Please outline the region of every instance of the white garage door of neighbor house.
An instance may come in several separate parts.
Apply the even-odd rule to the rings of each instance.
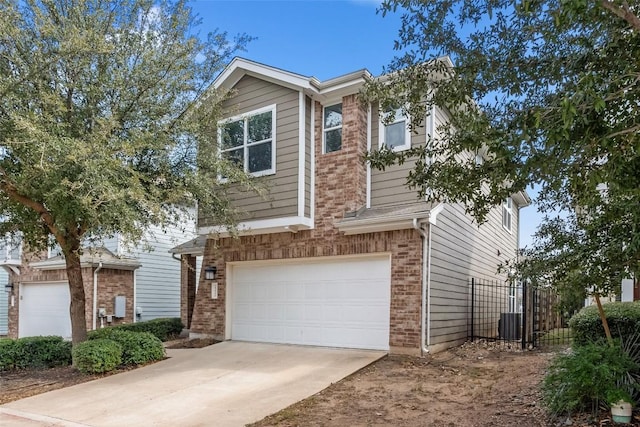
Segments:
[[[336,347],[388,350],[389,345],[390,289],[391,276],[389,255],[363,258],[332,258],[327,260],[290,263],[276,263],[260,264],[240,263],[232,267],[232,282],[230,287],[231,339],[238,340]]]
[[[71,339],[71,324],[69,311],[70,297],[68,284],[61,282],[53,283],[23,283],[20,290],[19,313],[19,337],[57,335],[67,339]]]

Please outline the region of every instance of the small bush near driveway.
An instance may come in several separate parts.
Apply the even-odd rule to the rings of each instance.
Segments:
[[[122,358],[121,363],[124,365],[137,365],[163,359],[165,356],[165,351],[162,342],[155,336],[148,332],[133,332],[116,328],[106,328],[91,333],[89,337],[89,341],[104,339],[115,341],[122,347]]]
[[[71,342],[64,341],[60,336],[38,336],[36,337],[26,337],[14,340],[12,339],[4,339],[0,340],[0,370],[36,368],[48,368],[56,366],[65,366],[71,364]]]
[[[178,336],[184,327],[180,318],[159,318],[148,321],[118,325],[89,332],[89,335],[96,334],[100,334],[104,331],[109,330],[122,330],[134,332],[149,332],[163,342]]]
[[[96,339],[87,341],[77,344],[73,349],[73,354],[74,366],[80,371],[84,373],[102,373],[112,371],[122,363],[122,347],[117,342],[107,339]]]

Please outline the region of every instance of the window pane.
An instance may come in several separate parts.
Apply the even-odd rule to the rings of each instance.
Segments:
[[[222,150],[235,147],[239,146],[243,144],[244,134],[244,123],[242,120],[224,124],[221,129],[222,137]]]
[[[404,117],[402,109],[396,106],[391,106],[383,111],[381,116],[384,123],[393,123],[399,121],[403,121]]]
[[[244,164],[244,152],[243,148],[239,148],[239,149],[232,150],[224,152],[223,153],[223,157],[227,160],[232,162],[239,167],[242,168]]]
[[[271,111],[252,116],[248,118],[248,143],[262,141],[267,139],[271,139],[272,135],[272,112]]]
[[[327,107],[325,107],[324,112],[324,127],[325,129],[343,125],[342,124],[342,104],[338,104]]]
[[[385,137],[384,142],[387,147],[391,148],[405,145],[405,122],[401,121],[396,123],[385,126]]]
[[[248,147],[248,172],[253,173],[272,169],[272,141],[259,144]]]
[[[342,129],[341,128],[332,130],[325,132],[325,153],[328,153],[340,150],[341,149]]]

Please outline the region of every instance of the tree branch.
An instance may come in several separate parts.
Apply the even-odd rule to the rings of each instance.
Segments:
[[[627,22],[631,27],[634,32],[640,33],[640,18],[631,10],[629,5],[627,1],[623,0],[619,7],[613,0],[602,0],[601,3],[602,7],[608,10]]]
[[[42,220],[61,246],[64,247],[66,244],[66,239],[55,224],[53,217],[51,214],[42,203],[35,201],[26,196],[20,194],[14,185],[5,181],[6,182],[0,182],[0,190],[6,193],[9,198],[16,202],[33,210],[40,215]],[[0,174],[6,176],[5,170],[0,169]]]

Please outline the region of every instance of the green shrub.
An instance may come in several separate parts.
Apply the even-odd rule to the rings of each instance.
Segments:
[[[182,323],[180,318],[160,318],[148,321],[126,324],[124,324],[92,331],[91,333],[114,329],[135,332],[149,332],[155,336],[163,342],[177,336],[181,333],[184,326]]]
[[[60,336],[37,336],[35,337],[26,337],[15,340],[7,339],[0,340],[0,370],[15,369],[38,368],[48,368],[56,366],[65,366],[71,364],[71,343],[63,340]]]
[[[89,340],[106,339],[117,342],[122,347],[122,365],[137,365],[163,359],[165,355],[163,344],[157,337],[150,333],[146,332],[133,332],[117,328],[106,328],[91,332],[89,336]]]
[[[625,338],[632,335],[638,330],[640,330],[640,302],[613,302],[602,305],[607,319],[612,336]],[[572,328],[574,336],[574,343],[582,345],[605,337],[604,330],[598,311],[597,306],[590,306],[583,309],[570,319],[569,326]]]
[[[122,363],[122,347],[117,342],[106,339],[96,339],[87,341],[77,344],[73,349],[73,359],[75,368],[84,373],[102,373],[112,371]]]
[[[9,339],[2,339],[0,342],[0,371],[14,369],[15,367],[15,340]]]
[[[639,367],[625,351],[618,341],[613,347],[602,341],[597,343],[591,342],[573,348],[572,352],[558,355],[553,360],[543,383],[543,399],[546,406],[553,414],[568,413],[590,409],[595,412],[600,404],[608,402],[610,398],[620,393],[621,389],[621,383],[629,372],[637,372]]]

